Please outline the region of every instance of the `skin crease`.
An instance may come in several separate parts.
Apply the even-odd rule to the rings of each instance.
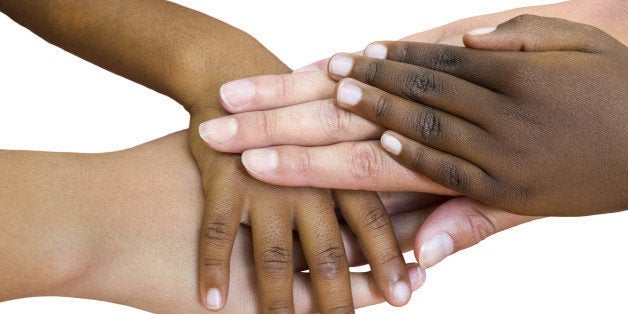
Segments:
[[[156,313],[208,313],[196,295],[196,250],[198,243],[197,230],[201,223],[203,195],[200,176],[186,142],[187,132],[178,132],[142,145],[118,152],[98,154],[82,154],[0,150],[0,217],[4,224],[0,232],[0,275],[3,279],[0,284],[0,301],[26,297],[52,295],[96,299],[127,305]],[[251,251],[252,241],[249,227],[241,226],[233,253],[231,299],[226,304],[225,313],[255,312],[259,308]],[[399,240],[407,251],[412,247],[412,238],[430,208],[392,216]],[[370,274],[353,274],[351,279],[355,305],[361,307],[383,301]],[[297,312],[312,312],[316,310],[315,297],[307,276],[297,272],[295,276],[295,304]],[[345,225],[341,225],[351,265],[358,265],[363,261],[356,241]],[[302,254],[296,253],[295,270],[304,270],[307,266]],[[302,252],[297,245],[295,252]]]
[[[166,95],[181,103],[191,114],[190,129],[197,130],[201,121],[227,114],[217,102],[219,85],[236,78],[265,73],[286,73],[288,68],[249,35],[210,17],[170,2],[154,0],[114,1],[57,1],[5,1],[0,4],[0,10],[44,39],[95,64]],[[227,298],[229,278],[229,256],[240,222],[250,222],[253,226],[255,256],[262,309],[284,309],[292,312],[291,236],[293,227],[298,227],[301,243],[305,246],[320,310],[326,312],[335,309],[353,310],[348,267],[330,191],[308,188],[286,188],[269,185],[251,178],[242,167],[237,155],[219,153],[208,148],[196,132],[189,132],[190,148],[202,174],[205,196],[205,216],[200,230],[199,255],[199,294],[212,310],[220,309]],[[411,285],[405,264],[384,207],[376,193],[335,191],[334,195],[344,213],[358,212],[358,216],[347,220],[360,239],[368,259],[374,267],[378,285],[391,304],[401,306],[409,301]],[[391,297],[391,289],[396,284],[405,284],[407,292],[402,300]],[[377,239],[364,216],[372,213],[380,221]],[[221,297],[207,301],[208,290],[217,288]]]
[[[628,85],[624,79],[628,71],[628,48],[610,36],[593,27],[559,19],[522,15],[498,26],[496,31],[485,35],[465,36],[466,45],[471,48],[496,47],[514,52],[493,52],[408,42],[381,43],[387,48],[387,60],[351,56],[353,66],[347,79],[343,79],[337,87],[337,101],[343,108],[395,132],[387,131],[381,139],[397,139],[402,146],[389,151],[398,162],[452,189],[491,205],[514,213],[530,215],[575,216],[621,211],[628,208],[627,190],[628,136],[624,123],[627,119]],[[342,103],[343,92],[353,87],[361,93],[360,100],[348,99],[350,103]]]

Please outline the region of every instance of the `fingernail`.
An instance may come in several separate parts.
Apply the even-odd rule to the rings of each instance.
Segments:
[[[245,151],[242,155],[242,161],[245,168],[252,172],[261,174],[265,174],[271,172],[277,168],[278,161],[278,157],[277,153],[274,149],[264,148],[259,149],[254,149]]]
[[[481,35],[490,33],[496,30],[496,27],[487,27],[485,28],[480,28],[472,30],[467,33],[469,35]]]
[[[350,105],[352,106],[357,104],[360,100],[362,96],[362,92],[360,88],[356,85],[350,81],[343,81],[338,87],[337,96],[337,100],[341,103],[345,105]]]
[[[420,267],[419,265],[415,264],[414,265],[408,268],[408,273],[411,284],[411,287],[412,291],[415,291],[421,287],[424,283],[426,279],[426,275],[425,270]]]
[[[209,309],[214,311],[219,310],[222,308],[222,298],[220,294],[220,291],[216,288],[210,288],[208,292],[206,298],[206,307]]]
[[[435,265],[453,253],[454,249],[453,242],[452,238],[446,233],[438,233],[425,242],[421,247],[419,253],[419,263],[422,268],[426,269]]]
[[[348,76],[352,68],[353,64],[353,58],[345,54],[336,54],[331,58],[330,63],[330,70],[331,74],[336,75],[334,76],[344,77]]]
[[[386,134],[383,134],[380,141],[383,148],[387,151],[395,155],[399,155],[402,149],[402,146],[399,140],[395,137],[389,134],[384,133]]]
[[[407,301],[410,297],[411,291],[406,282],[401,281],[396,283],[391,287],[391,297],[397,301],[403,302]]]
[[[229,82],[221,86],[220,91],[220,95],[223,102],[227,105],[233,108],[238,108],[247,105],[251,101],[255,94],[255,86],[250,80],[244,79]]]
[[[387,55],[387,47],[381,44],[377,43],[372,43],[365,48],[364,52],[364,56],[372,58],[383,59],[385,59]]]
[[[233,138],[236,134],[238,129],[238,124],[236,119],[232,117],[223,117],[215,119],[204,122],[199,125],[199,133],[201,137],[205,142],[215,144],[221,144],[228,141]]]

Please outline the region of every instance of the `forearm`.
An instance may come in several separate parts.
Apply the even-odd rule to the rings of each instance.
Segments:
[[[60,295],[104,300],[161,312],[173,312],[188,303],[186,312],[203,308],[196,298],[195,252],[201,208],[201,194],[199,176],[186,146],[185,134],[180,133],[128,150],[109,154],[91,155],[6,151],[0,152],[0,188],[0,217],[4,224],[0,232],[0,276],[3,280],[0,289],[0,300],[41,295]]]
[[[220,85],[224,82],[249,75],[287,71],[286,67],[255,40],[247,34],[229,25],[198,12],[167,1],[153,0],[116,0],[112,1],[100,0],[35,0],[31,1],[7,0],[0,2],[0,10],[44,39],[86,60],[173,98],[183,104],[189,110],[194,110],[194,105],[205,99],[215,99]],[[269,57],[260,58],[261,54]]]

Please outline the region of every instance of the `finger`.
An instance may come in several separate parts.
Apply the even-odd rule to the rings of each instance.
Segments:
[[[377,42],[369,45],[365,50],[365,55],[418,66],[425,69],[444,73],[458,78],[473,84],[481,86],[489,90],[500,92],[507,90],[512,80],[526,74],[530,67],[531,60],[521,58],[520,52],[506,52],[479,50],[447,45],[410,42]],[[429,88],[430,84],[437,86],[428,78],[421,81],[421,70],[417,70],[417,77],[419,81],[416,85],[422,88]],[[451,90],[452,95],[463,95]],[[340,78],[347,75],[335,75]],[[370,51],[377,51],[372,55]],[[330,68],[333,61],[330,61]]]
[[[299,235],[310,273],[319,311],[323,313],[336,312],[353,312],[353,308],[348,264],[337,219],[331,203],[331,197],[327,190],[316,190],[310,189],[304,193],[302,201],[296,209],[295,217]]]
[[[336,96],[339,106],[385,128],[393,130],[421,143],[431,147],[471,161],[477,162],[485,157],[494,146],[488,133],[475,124],[443,111],[393,95],[350,78],[346,78],[339,82],[336,91]],[[468,97],[473,98],[471,93]]]
[[[460,250],[473,246],[491,235],[523,223],[531,221],[540,217],[515,215],[507,212],[492,208],[480,202],[467,197],[457,197],[437,207],[421,226],[416,237],[415,248],[415,254],[421,266],[425,268],[432,267],[446,257]]]
[[[588,25],[557,18],[544,17],[526,14],[520,15],[494,27],[487,27],[473,30],[462,36],[465,46],[476,49],[522,51],[566,51],[599,52],[621,43],[606,33],[595,27]]]
[[[310,71],[280,75],[266,75],[247,78],[225,83],[220,89],[220,100],[224,108],[231,113],[262,110],[273,109],[316,100],[331,98],[334,84],[328,77],[325,71]]]
[[[334,190],[333,194],[336,201],[346,222],[356,236],[359,244],[370,265],[378,287],[390,304],[396,306],[403,306],[409,301],[411,292],[409,279],[402,254],[399,246],[389,217],[384,207],[376,193],[372,192],[345,190]]]
[[[385,301],[379,290],[375,288],[375,280],[371,272],[361,273],[350,273],[351,289],[353,297],[353,301],[356,308],[360,308],[380,303]],[[319,310],[316,306],[315,298],[312,292],[312,286],[309,274],[301,273],[295,274],[295,308],[298,313],[307,313],[318,312]],[[426,277],[425,271],[416,264],[406,264],[407,270],[410,275],[413,291],[419,289],[425,281]]]
[[[377,141],[365,141],[363,142],[349,142],[320,147],[278,146],[277,147],[248,150],[242,154],[242,161],[249,174],[261,181],[276,185],[295,186],[308,186],[330,188],[360,190],[411,191],[452,195],[457,193],[436,183],[425,176],[404,167],[383,151]]]
[[[395,132],[390,131],[386,131],[381,139],[382,147],[392,155],[400,163],[413,170],[423,174],[429,178],[442,185],[457,192],[468,195],[481,200],[489,197],[494,197],[500,193],[499,187],[494,179],[481,168],[471,162],[435,149],[412,140]]]
[[[224,193],[224,190],[219,190],[210,185],[213,181],[208,181],[207,173],[215,174],[219,172],[204,171],[203,179],[205,190],[204,214],[202,220],[199,245],[199,258],[198,267],[199,287],[202,299],[209,310],[217,311],[223,308],[228,296],[230,259],[234,241],[238,228],[242,205],[239,198],[234,198],[231,193]]]
[[[297,69],[292,72],[294,73],[307,72],[325,70],[328,62],[329,58],[327,58],[312,63],[305,66]]]
[[[476,123],[481,122],[489,112],[495,111],[495,105],[502,98],[492,91],[454,76],[441,72],[437,69],[432,69],[401,62],[337,54],[330,59],[330,74],[337,79],[348,77],[352,78],[390,93],[454,115],[466,120]],[[339,68],[347,70],[335,72]],[[386,51],[375,53],[383,55]],[[381,45],[370,45],[378,47],[385,47]],[[356,100],[349,97],[347,100]],[[374,48],[365,50],[369,52]]]
[[[199,128],[199,132],[204,140],[212,149],[223,152],[239,153],[247,149],[279,145],[317,146],[334,144],[340,142],[371,139],[377,139],[384,132],[382,128],[362,118],[336,106],[333,99],[326,99],[287,107],[264,111],[246,112],[210,120],[201,124]]]
[[[256,208],[250,211],[254,256],[259,297],[262,312],[274,312],[283,311],[294,312],[293,295],[293,273],[292,215],[287,215],[291,210],[281,208],[276,204],[255,204]]]

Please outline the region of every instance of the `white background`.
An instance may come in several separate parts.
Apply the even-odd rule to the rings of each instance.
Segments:
[[[358,311],[364,313],[536,313],[627,313],[628,309],[625,299],[628,279],[628,257],[625,241],[628,237],[628,212],[587,218],[547,219],[527,224],[498,234],[472,248],[459,253],[428,271],[428,279],[406,308],[395,309],[385,304]],[[46,43],[4,16],[0,16],[0,148],[56,151],[101,152],[127,148],[187,127],[187,113],[170,99],[94,66]],[[214,1],[187,0],[178,2],[223,20],[251,33],[290,66],[296,68],[339,51],[357,51],[373,40],[395,39],[462,18],[523,6],[555,2],[546,0],[458,1],[414,1],[390,0],[375,4],[365,1],[295,1],[287,2],[242,0]],[[58,298],[36,298],[0,303],[0,313],[141,313],[141,311],[101,302]]]

